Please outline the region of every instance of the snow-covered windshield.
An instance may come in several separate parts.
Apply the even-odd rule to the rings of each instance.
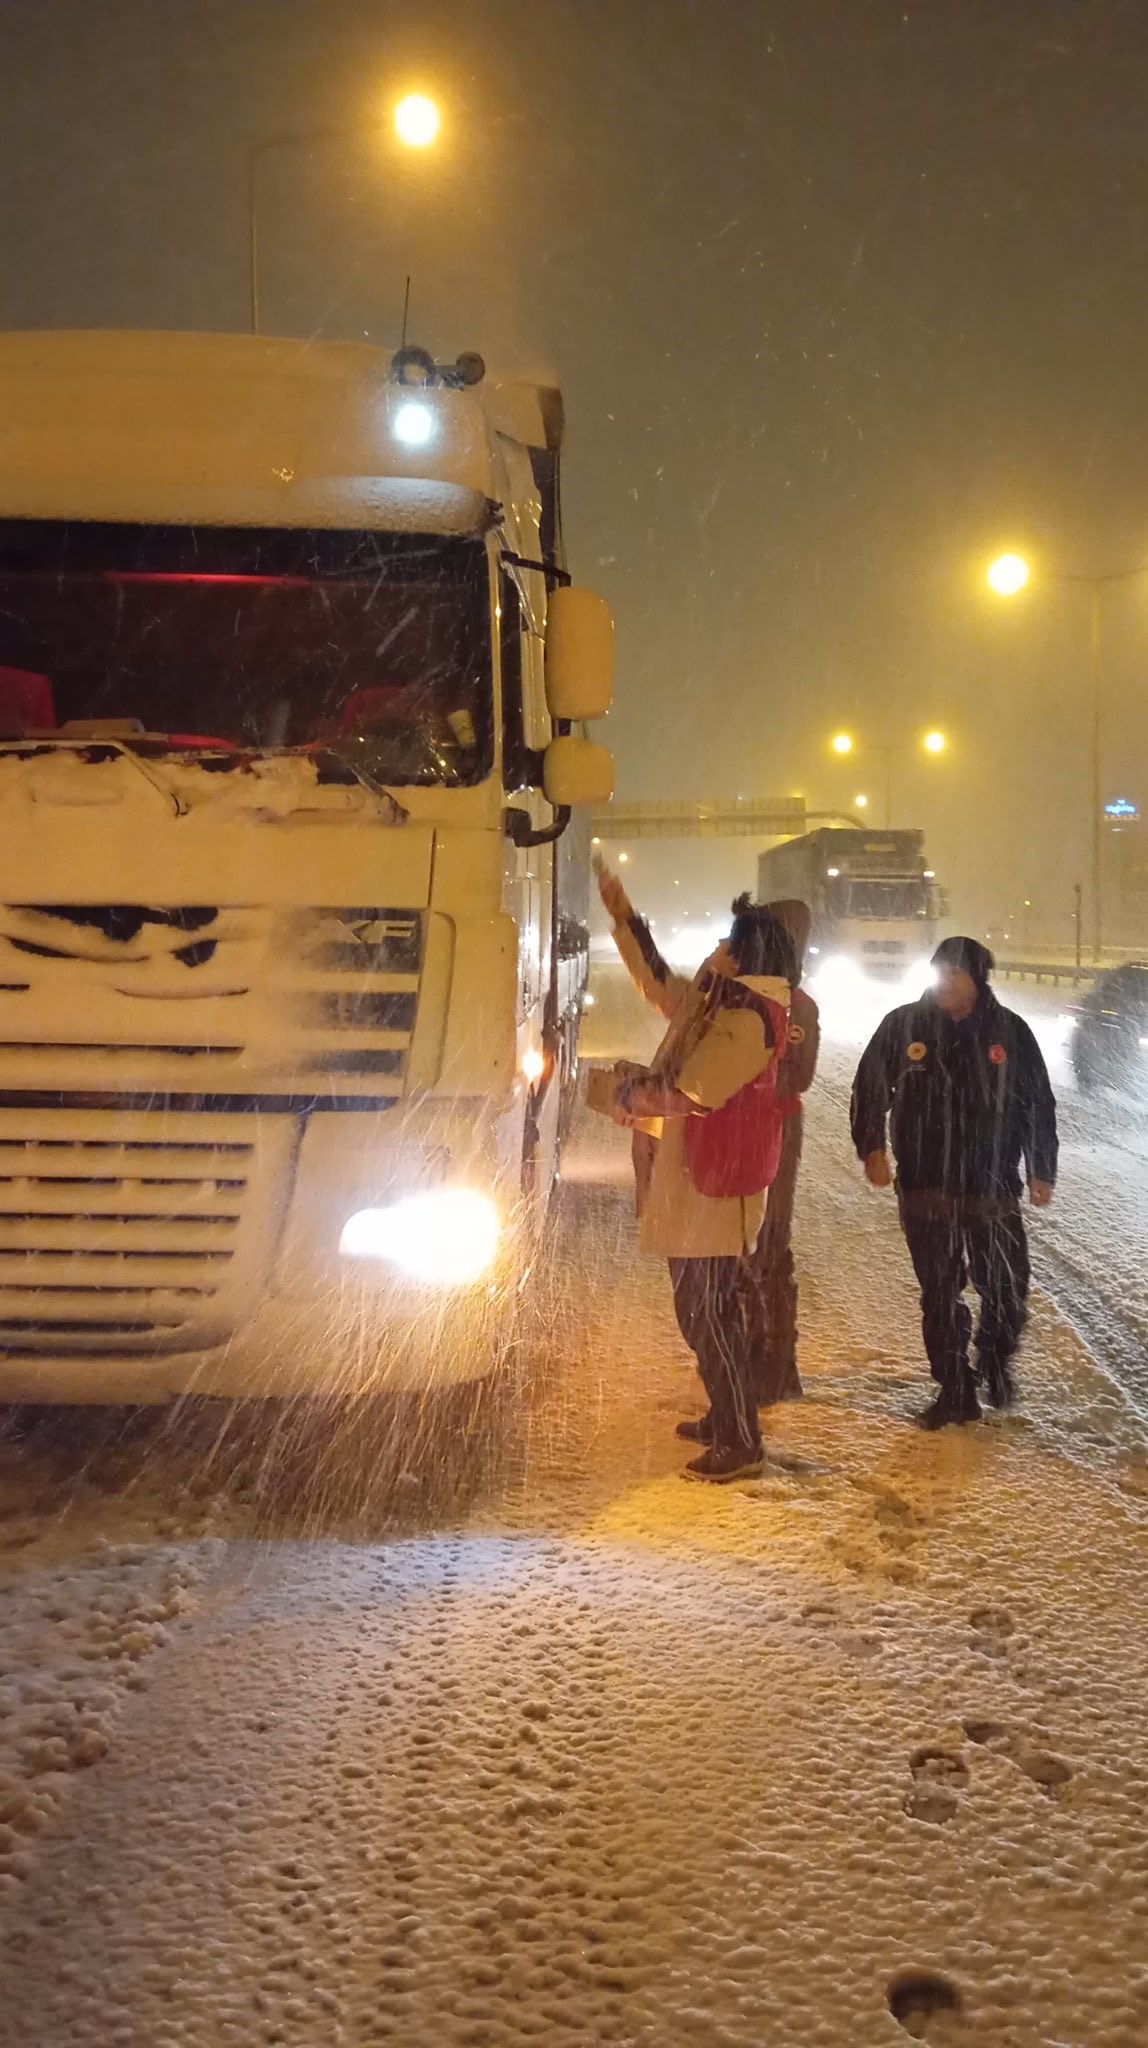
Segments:
[[[0,732],[9,737],[79,721],[134,720],[142,733],[255,748],[325,745],[385,783],[472,782],[490,768],[492,737],[488,582],[481,541],[361,532],[159,527],[74,522],[0,521]]]
[[[930,908],[926,883],[920,879],[854,879],[843,877],[831,884],[830,891],[833,909],[838,916],[862,919],[906,919],[927,916]]]

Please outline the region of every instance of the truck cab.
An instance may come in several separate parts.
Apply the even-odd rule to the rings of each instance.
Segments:
[[[907,994],[917,993],[925,978],[946,902],[931,869],[927,869],[923,833],[915,829],[876,830],[837,825],[805,833],[764,852],[759,858],[758,891],[761,901],[791,896],[808,903],[812,918],[808,966],[823,989],[844,992],[862,981],[903,986]]]
[[[73,333],[0,336],[0,1399],[105,1401],[433,1386],[486,1371],[534,1243],[575,1081],[577,1033],[587,967],[588,844],[578,810],[611,794],[611,758],[585,731],[611,701],[611,621],[602,600],[569,586],[558,501],[563,408],[555,390],[491,380],[476,356],[441,366],[422,351],[232,336]]]

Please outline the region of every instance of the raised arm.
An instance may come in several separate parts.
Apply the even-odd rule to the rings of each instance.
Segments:
[[[647,924],[635,911],[619,878],[602,864],[597,868],[599,893],[612,922],[612,935],[621,958],[638,993],[667,1019],[673,1016],[691,985],[689,978],[675,974],[659,953]]]

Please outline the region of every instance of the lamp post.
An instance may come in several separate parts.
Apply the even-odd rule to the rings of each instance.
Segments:
[[[892,792],[892,766],[894,758],[908,750],[904,743],[877,743],[865,741],[862,750],[881,757],[883,765],[884,829],[888,830],[891,826]],[[947,742],[944,734],[937,730],[931,730],[921,737],[921,745],[924,751],[935,756],[945,751]],[[843,758],[851,756],[857,747],[853,736],[845,731],[833,735],[831,746],[834,753]]]
[[[246,171],[248,225],[250,333],[260,333],[260,302],[258,212],[258,169],[261,158],[274,151],[330,142],[354,141],[368,137],[377,138],[379,131],[378,123],[361,123],[350,126],[321,127],[269,137],[250,145],[247,152]],[[410,94],[399,101],[394,109],[393,124],[396,138],[404,148],[412,150],[426,149],[436,141],[441,127],[441,116],[435,103],[424,95]]]
[[[1078,586],[1087,592],[1089,600],[1090,695],[1090,884],[1093,961],[1101,963],[1103,936],[1102,834],[1103,824],[1102,778],[1101,769],[1102,604],[1105,591],[1113,584],[1128,581],[1146,573],[1143,566],[1091,575],[1065,571],[1042,571],[1045,580]],[[1013,552],[998,556],[988,568],[987,581],[997,595],[1008,598],[1021,594],[1032,578],[1028,561]]]

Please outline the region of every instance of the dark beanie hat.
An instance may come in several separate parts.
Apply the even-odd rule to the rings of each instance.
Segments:
[[[962,969],[969,974],[980,989],[986,987],[995,965],[994,957],[988,948],[973,938],[966,936],[953,936],[941,941],[932,957],[932,965],[937,966],[945,964]]]

